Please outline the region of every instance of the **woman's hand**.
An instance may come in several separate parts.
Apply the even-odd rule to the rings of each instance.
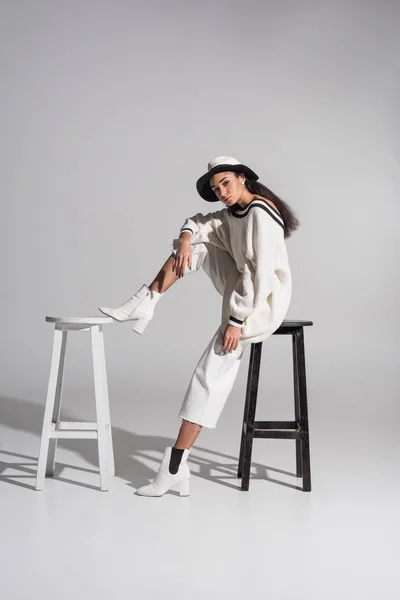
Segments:
[[[228,325],[225,331],[224,336],[223,349],[222,347],[223,352],[230,352],[237,349],[240,340],[241,332],[241,328],[232,325]]]
[[[173,271],[175,271],[177,277],[183,277],[186,265],[187,264],[190,270],[192,267],[192,250],[190,240],[191,239],[183,237],[180,241],[180,243],[176,251],[172,268]]]

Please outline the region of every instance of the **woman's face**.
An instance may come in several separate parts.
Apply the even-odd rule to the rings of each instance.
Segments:
[[[245,180],[244,175],[240,175],[237,177],[234,172],[223,172],[213,175],[210,179],[210,187],[220,201],[227,206],[232,206],[237,203],[240,199],[245,188],[242,182]]]

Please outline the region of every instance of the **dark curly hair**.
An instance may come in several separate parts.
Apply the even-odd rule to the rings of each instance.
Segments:
[[[300,226],[300,222],[295,213],[289,206],[288,204],[277,196],[268,188],[260,182],[252,180],[246,178],[245,183],[247,190],[251,193],[265,198],[272,201],[276,206],[279,211],[284,222],[284,238],[290,237],[292,233]],[[235,173],[236,177],[239,177],[239,173]]]

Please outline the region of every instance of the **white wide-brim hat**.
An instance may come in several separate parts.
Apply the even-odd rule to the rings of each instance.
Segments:
[[[219,201],[215,194],[210,188],[209,181],[212,176],[217,173],[227,171],[232,171],[244,174],[248,179],[258,180],[258,175],[248,167],[233,157],[227,156],[220,156],[212,159],[208,164],[208,171],[203,176],[199,178],[196,185],[197,190],[201,197],[207,201],[212,202]]]

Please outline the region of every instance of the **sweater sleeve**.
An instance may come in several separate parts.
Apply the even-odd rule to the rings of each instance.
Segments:
[[[243,273],[239,279],[237,285],[230,298],[230,315],[229,324],[241,328],[245,319],[265,305],[273,286],[274,264],[275,251],[279,240],[283,233],[282,227],[263,209],[259,207],[255,207],[249,212],[246,230],[244,252],[245,256]]]
[[[223,209],[218,211],[209,213],[205,215],[198,213],[191,217],[186,219],[180,230],[180,234],[187,231],[191,233],[191,243],[195,244],[207,242],[220,246],[221,242],[220,235],[224,220],[226,209]]]

